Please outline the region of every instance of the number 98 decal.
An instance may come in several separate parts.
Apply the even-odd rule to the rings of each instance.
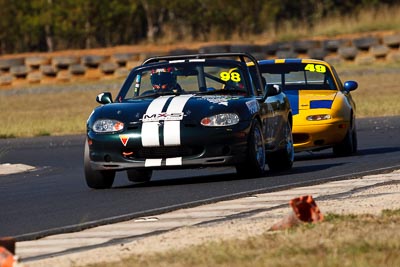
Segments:
[[[326,73],[326,66],[317,64],[307,64],[304,69],[309,71],[312,72]]]
[[[236,82],[240,82],[241,80],[240,74],[237,72],[221,72],[220,75],[221,80],[226,82],[227,81],[232,80],[230,81]]]

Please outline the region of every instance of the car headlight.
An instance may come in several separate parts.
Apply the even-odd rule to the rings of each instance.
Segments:
[[[314,115],[308,116],[305,118],[309,121],[316,121],[327,120],[332,118],[330,114],[317,114],[319,115]]]
[[[123,130],[125,124],[116,120],[106,119],[101,119],[96,121],[95,122],[93,125],[93,131],[99,133],[104,133],[117,132]]]
[[[201,121],[202,126],[216,127],[225,126],[229,126],[237,124],[239,121],[239,117],[237,114],[233,113],[222,113],[224,114],[219,114],[212,116],[203,118]]]

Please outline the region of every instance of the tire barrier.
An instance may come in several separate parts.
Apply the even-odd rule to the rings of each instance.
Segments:
[[[336,39],[334,40],[327,40],[323,41],[323,49],[324,49],[328,52],[333,53],[337,52],[339,48],[346,45],[349,41],[350,40],[342,39]]]
[[[307,51],[308,56],[311,58],[322,60],[328,55],[328,51],[323,48],[319,47],[318,48],[314,48]]]
[[[112,55],[112,61],[116,63],[121,67],[127,66],[126,65],[127,62],[132,60],[132,59],[136,58],[136,55],[132,53],[119,53]]]
[[[79,63],[79,58],[74,56],[57,56],[52,58],[51,63],[54,66],[59,69],[68,69],[70,65],[76,64]]]
[[[39,68],[41,72],[42,72],[44,76],[52,77],[56,77],[57,75],[58,69],[52,65],[41,65],[43,66],[39,66],[41,67]]]
[[[46,57],[42,56],[30,56],[25,58],[25,65],[31,68],[32,69],[38,69],[41,67],[39,66],[50,64],[50,59]]]
[[[40,83],[43,77],[42,73],[37,71],[36,72],[32,72],[28,74],[26,78],[28,83],[34,84],[35,83]]]
[[[107,60],[105,56],[95,55],[86,55],[81,58],[81,63],[85,66],[89,68],[98,68],[101,63]]]
[[[360,50],[364,51],[368,51],[370,47],[374,46],[379,44],[379,39],[376,37],[371,37],[367,36],[369,37],[363,37],[354,39],[353,42],[354,47],[355,47]]]
[[[378,61],[383,61],[400,63],[400,33],[372,35],[354,38],[339,38],[320,40],[307,39],[290,42],[275,42],[264,44],[227,44],[205,45],[195,49],[173,48],[156,51],[137,51],[131,52],[125,48],[123,53],[111,48],[112,52],[102,51],[100,55],[85,53],[85,51],[74,52],[69,55],[60,55],[63,53],[43,53],[31,56],[11,55],[0,57],[0,88],[33,83],[69,82],[79,79],[105,79],[126,77],[129,70],[138,65],[150,56],[171,54],[176,55],[199,53],[244,52],[250,53],[259,60],[281,58],[312,58],[325,60],[334,65],[346,62],[363,65],[371,65]],[[80,53],[84,56],[76,56]]]
[[[86,70],[86,68],[82,65],[78,63],[70,65],[68,69],[69,69],[69,72],[73,75],[81,76],[85,74]]]
[[[296,41],[292,44],[294,52],[301,54],[303,54],[307,53],[312,50],[320,47],[320,42],[315,40],[299,40],[301,41]]]
[[[272,44],[268,44],[264,46],[264,50],[263,50],[265,54],[267,57],[274,56],[278,50],[279,46],[278,43],[270,43]]]
[[[373,56],[377,58],[385,58],[387,54],[388,54],[390,50],[388,46],[378,44],[370,47],[370,51],[372,55]]]
[[[229,52],[239,53],[240,52],[245,52],[253,54],[254,53],[258,53],[262,51],[262,47],[258,45],[230,45],[229,48]]]
[[[394,34],[392,35],[387,35],[383,37],[382,43],[387,46],[391,48],[399,48],[400,46],[400,34]]]
[[[14,66],[10,67],[10,74],[11,74],[17,78],[26,78],[26,77],[30,71],[29,67],[25,65],[20,65],[18,66]]]
[[[201,53],[224,53],[229,52],[230,48],[230,46],[228,45],[211,45],[207,46],[204,46],[200,48],[198,52]]]
[[[1,59],[0,62],[0,70],[5,72],[9,71],[11,67],[24,65],[25,63],[25,59],[23,58],[12,58],[10,59]]]
[[[356,57],[358,53],[358,49],[357,48],[352,46],[347,46],[349,47],[340,47],[338,50],[338,54],[343,58],[346,60],[354,60]]]
[[[276,53],[276,57],[279,58],[295,58],[299,55],[297,53],[291,50],[278,50]]]
[[[101,63],[99,69],[106,75],[110,75],[114,73],[115,71],[119,66],[117,63],[113,62],[103,62],[105,63]]]

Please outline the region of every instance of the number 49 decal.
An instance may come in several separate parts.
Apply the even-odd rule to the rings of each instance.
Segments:
[[[307,64],[304,69],[309,71],[312,72],[326,73],[326,66],[317,64]]]

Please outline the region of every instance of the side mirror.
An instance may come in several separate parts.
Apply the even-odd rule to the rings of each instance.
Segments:
[[[104,92],[102,93],[98,95],[97,94],[96,100],[98,103],[103,104],[108,104],[113,102],[112,99],[112,94],[109,92]]]
[[[274,96],[280,94],[282,91],[281,87],[277,84],[266,84],[266,88],[265,89],[267,93],[268,96]]]
[[[344,90],[348,92],[356,90],[358,87],[358,83],[355,81],[346,81],[344,84]]]

